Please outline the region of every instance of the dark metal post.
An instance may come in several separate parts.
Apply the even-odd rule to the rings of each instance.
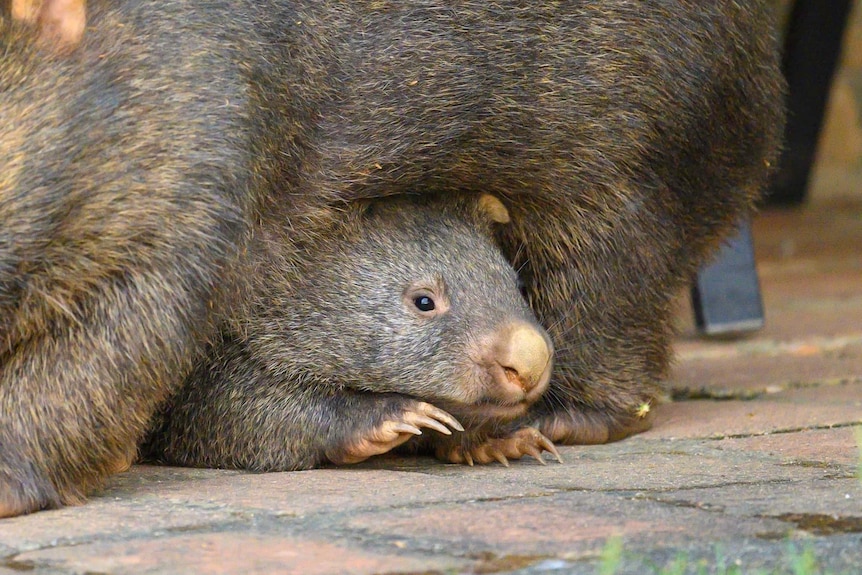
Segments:
[[[731,335],[754,331],[764,326],[764,316],[759,283],[755,262],[750,222],[746,219],[740,227],[738,234],[725,245],[714,262],[700,270],[692,290],[692,298],[698,330],[705,335]]]

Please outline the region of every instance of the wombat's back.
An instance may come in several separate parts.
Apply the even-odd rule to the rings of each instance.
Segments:
[[[781,82],[770,14],[764,3],[606,0],[601,2],[463,2],[441,8],[437,2],[353,4],[303,23],[333,33],[326,42],[337,58],[331,87],[340,95],[320,111],[319,168],[308,175],[323,190],[336,189],[341,197],[371,196],[421,188],[479,187],[505,193],[517,205],[536,202],[547,208],[566,199],[587,212],[599,210],[609,224],[655,200],[679,223],[694,224],[705,231],[726,225],[729,216],[752,204],[775,152],[782,125]],[[685,250],[695,254],[703,249],[704,234],[688,234]]]

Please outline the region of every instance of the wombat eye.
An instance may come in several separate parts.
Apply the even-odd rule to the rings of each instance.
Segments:
[[[421,311],[426,312],[433,311],[436,307],[434,300],[427,296],[419,296],[414,299],[414,303],[415,307]]]
[[[402,295],[402,304],[406,310],[422,321],[431,320],[447,313],[451,305],[445,292],[445,287],[441,281],[422,279],[407,286]]]

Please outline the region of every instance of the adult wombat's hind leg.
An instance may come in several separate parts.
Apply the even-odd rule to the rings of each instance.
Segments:
[[[196,301],[207,301],[198,293],[181,293],[182,274],[163,266],[163,275],[130,273],[126,282],[77,301],[54,299],[76,313],[70,320],[34,310],[22,324],[30,337],[2,353],[0,361],[0,518],[82,501],[87,491],[100,484],[105,476],[127,468],[136,454],[135,446],[155,408],[186,367],[186,353],[194,347],[195,323],[187,317],[194,312],[205,318],[206,310]],[[51,333],[34,333],[37,325],[51,320]]]
[[[626,225],[607,225],[607,216],[591,218],[568,214],[558,208],[552,217],[539,211],[513,219],[516,230],[531,229],[530,238],[555,238],[554,242],[514,240],[517,261],[530,305],[553,339],[556,353],[554,371],[548,390],[534,407],[527,421],[553,442],[567,444],[594,444],[615,440],[647,429],[652,421],[647,406],[654,404],[660,392],[670,356],[670,299],[682,281],[670,274],[669,252],[660,233],[649,234]]]
[[[647,428],[669,364],[673,297],[688,284],[696,270],[757,201],[777,154],[783,122],[780,66],[767,3],[721,0],[707,4],[680,2],[643,3],[642,10],[633,11],[629,2],[578,3],[583,20],[570,31],[579,42],[559,46],[569,67],[558,74],[547,73],[548,95],[535,100],[548,107],[543,113],[533,113],[534,123],[554,132],[554,145],[537,146],[536,160],[519,180],[499,193],[512,214],[512,225],[499,229],[506,253],[524,283],[531,308],[552,337],[556,353],[553,379],[528,421],[555,443],[597,443],[618,439]]]

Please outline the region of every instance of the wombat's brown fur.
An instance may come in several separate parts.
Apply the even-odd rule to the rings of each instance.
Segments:
[[[523,415],[545,390],[551,375],[552,345],[519,292],[517,275],[494,243],[490,223],[509,221],[505,208],[492,196],[464,198],[448,194],[437,198],[427,195],[384,200],[352,208],[302,255],[284,254],[285,238],[264,229],[252,246],[257,267],[251,306],[241,325],[218,341],[164,410],[164,418],[145,452],[166,462],[190,465],[276,470],[311,468],[323,462],[350,463],[387,451],[420,433],[421,426],[450,435],[448,426],[464,431],[451,414],[464,423],[474,436],[488,423],[495,442],[505,441],[498,426]],[[459,455],[481,460],[490,456],[518,456],[553,447],[536,432],[517,430],[513,438],[532,438],[539,443],[510,442],[509,449],[488,453],[489,442],[477,442]],[[449,455],[455,443],[439,433],[425,433],[428,445]]]
[[[530,306],[555,343],[555,376],[529,419],[555,442],[600,442],[643,429],[638,407],[654,398],[669,357],[669,301],[738,217],[752,206],[765,179],[781,130],[781,85],[769,14],[760,2],[695,1],[447,2],[424,0],[389,2],[253,1],[221,2],[97,0],[88,3],[86,31],[80,39],[44,32],[45,21],[0,20],[0,419],[0,517],[77,501],[104,476],[127,465],[153,411],[178,386],[222,317],[239,316],[246,239],[261,218],[281,218],[287,254],[301,241],[313,245],[342,202],[410,192],[490,191],[506,204],[513,222],[500,231],[500,246],[523,279]]]

